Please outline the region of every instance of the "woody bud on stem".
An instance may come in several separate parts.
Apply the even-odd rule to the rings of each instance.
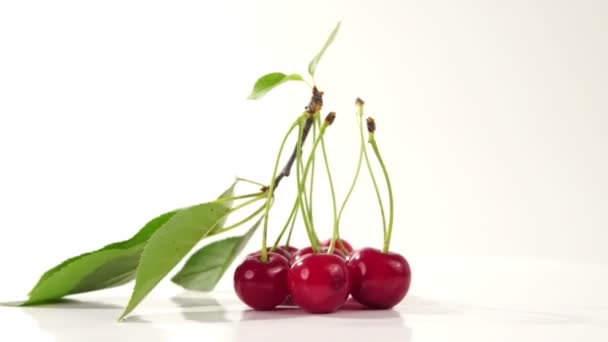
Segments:
[[[320,111],[322,109],[323,105],[323,92],[318,90],[317,86],[313,87],[313,93],[309,103],[305,108],[308,113],[313,114]]]
[[[376,125],[374,120],[372,117],[368,117],[366,121],[367,123],[367,128],[368,132],[372,134],[374,133],[376,129]]]
[[[325,118],[325,122],[327,126],[329,126],[334,122],[336,115],[336,113],[334,112],[329,112]]]

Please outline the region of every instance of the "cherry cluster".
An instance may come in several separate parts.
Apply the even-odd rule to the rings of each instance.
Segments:
[[[237,294],[244,303],[256,310],[271,310],[279,306],[298,306],[311,313],[331,313],[341,308],[350,295],[358,302],[372,309],[388,309],[398,304],[406,295],[410,286],[411,274],[410,267],[407,261],[402,255],[395,253],[386,253],[374,248],[365,248],[354,250],[348,242],[342,239],[337,241],[338,248],[332,254],[326,252],[332,240],[325,241],[321,253],[314,253],[312,247],[306,247],[299,250],[291,246],[278,247],[272,252],[268,253],[269,262],[261,262],[260,252],[249,254],[237,268],[234,275],[234,286]]]
[[[295,305],[310,313],[329,313],[339,310],[350,295],[358,302],[372,309],[388,309],[401,302],[409,290],[411,279],[411,271],[407,260],[400,254],[389,251],[393,223],[393,195],[389,176],[375,139],[376,124],[373,118],[367,117],[368,141],[381,168],[386,182],[389,198],[388,221],[386,217],[381,194],[376,181],[364,141],[363,102],[360,98],[356,101],[360,129],[360,152],[358,164],[352,184],[339,212],[337,208],[331,173],[323,139],[328,127],[334,122],[336,115],[330,111],[322,124],[320,118],[323,94],[314,86],[312,98],[305,113],[295,122],[287,133],[281,146],[270,186],[264,189],[268,195],[264,217],[262,248],[257,252],[250,254],[237,268],[234,275],[234,287],[237,294],[244,303],[256,310],[271,310],[281,305]],[[383,223],[384,245],[382,250],[368,247],[356,250],[346,241],[340,238],[339,226],[342,213],[359,177],[363,159],[366,163],[376,192]],[[298,192],[291,214],[279,236],[272,247],[267,247],[268,217],[275,189],[282,176],[277,177],[278,164],[287,138],[298,126],[300,131],[292,160],[296,161]],[[309,172],[314,172],[315,151],[321,145],[332,197],[334,216],[333,234],[331,239],[321,243],[315,231],[312,210],[313,181],[308,181]],[[311,245],[300,250],[289,245],[291,233],[299,210]],[[313,127],[313,145],[304,167],[302,145],[311,123]],[[291,226],[286,244],[280,248],[279,243],[289,224]]]

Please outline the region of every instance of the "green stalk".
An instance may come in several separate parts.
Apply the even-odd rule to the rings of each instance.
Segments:
[[[230,201],[234,201],[244,199],[255,197],[257,197],[264,194],[263,192],[256,192],[258,193],[254,193],[243,195],[230,197],[226,197],[218,198],[215,202],[221,203]]]
[[[369,141],[381,167],[385,178],[389,196],[389,218],[388,229],[385,236],[384,246],[383,250],[386,254],[389,252],[391,236],[392,236],[393,225],[394,209],[394,203],[392,187],[387,169],[379,151],[373,132],[369,133]]]
[[[312,155],[308,158],[312,158],[312,169],[311,173],[310,180],[308,195],[308,206],[309,220],[314,228],[313,203],[314,178],[315,172],[315,159]],[[312,129],[313,137],[313,142],[317,137],[317,127],[318,125],[317,120],[314,120]]]
[[[353,179],[352,183],[342,204],[339,211],[338,216],[338,227],[340,227],[341,218],[347,203],[349,200],[353,192],[359,177],[362,166],[363,158],[364,154],[365,145],[363,141],[360,142],[360,147],[357,165],[355,175]],[[358,114],[360,122],[360,125],[362,125],[362,107],[363,103],[359,98],[357,102],[359,107]],[[344,246],[340,240],[339,246],[344,250],[345,250]]]
[[[291,225],[289,229],[289,234],[288,232],[287,240],[285,244],[286,247],[289,247],[292,235],[296,220],[296,216],[294,216],[292,220]]]
[[[241,182],[243,182],[255,185],[262,187],[266,187],[267,186],[259,182],[244,178],[238,177],[237,176],[236,181]]]
[[[360,136],[363,149],[364,158],[372,181],[377,198],[379,205],[382,219],[384,240],[386,240],[387,230],[386,218],[384,208],[380,191],[374,174],[371,165],[365,144],[364,132],[362,114],[362,110],[361,108],[360,127]]]
[[[328,253],[332,254],[335,248],[335,243],[339,236],[339,229],[337,215],[337,211],[336,198],[334,186],[330,168],[326,150],[324,140],[323,133],[320,136],[322,151],[323,156],[330,188],[333,210],[333,217],[334,221],[332,239],[330,245],[328,249]],[[320,119],[317,116],[317,125]]]
[[[300,208],[302,215],[306,231],[310,241],[313,251],[318,251],[318,245],[317,240],[314,235],[311,225],[308,219],[308,214],[302,199],[302,197],[304,190],[305,174],[302,170],[302,144],[301,142],[303,134],[304,123],[301,119],[297,143],[296,144],[296,159],[297,167],[296,165],[297,174],[298,192],[297,196],[298,206]]]
[[[294,122],[285,135],[279,149],[279,151],[276,159],[272,177],[270,181],[270,185],[267,191],[267,198],[264,216],[264,224],[262,242],[262,246],[260,258],[261,262],[267,262],[268,260],[267,252],[266,248],[267,242],[268,222],[268,218],[270,209],[270,200],[273,195],[275,183],[275,179],[277,174],[283,150],[288,139],[293,130],[301,123],[301,117]],[[300,135],[298,139],[302,139]]]
[[[260,214],[265,210],[265,205],[263,205],[253,213],[242,220],[228,227],[223,228],[220,233],[223,233],[231,230],[237,228],[243,224],[246,223],[256,217]]]
[[[274,251],[278,246],[278,245],[284,234],[287,229],[292,221],[295,221],[295,217],[297,212],[298,207],[298,203],[296,199],[293,206],[289,216],[284,226],[279,235],[275,241],[271,250]],[[290,237],[291,235],[291,229],[289,235]]]
[[[315,153],[318,146],[322,141],[326,130],[333,120],[328,121],[326,117],[325,123],[320,127],[319,135],[315,140],[310,152],[311,156],[307,161],[301,180],[299,180],[299,187],[303,188],[305,183],[312,164],[312,160],[314,159]],[[310,235],[315,238],[316,241],[313,242],[311,237],[311,246],[315,252],[318,252],[318,248],[319,242],[314,231],[314,227],[311,227],[311,231]],[[330,115],[333,114],[335,118],[335,113],[330,113]]]
[[[265,196],[260,195],[260,196],[241,204],[230,209],[226,215],[227,215],[230,213],[232,213],[250,205],[251,204],[256,202],[265,198]]]

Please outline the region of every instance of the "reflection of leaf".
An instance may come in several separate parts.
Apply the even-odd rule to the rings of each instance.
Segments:
[[[268,92],[282,84],[288,81],[303,81],[303,78],[297,74],[292,74],[288,75],[278,72],[267,74],[259,78],[254,85],[253,89],[248,99],[252,100],[256,100],[261,98],[265,96]]]
[[[324,45],[320,51],[317,54],[310,62],[308,67],[308,71],[310,75],[314,77],[316,70],[317,67],[320,60],[323,56],[327,49],[333,42],[341,25],[339,21],[338,23],[327,39]]]
[[[127,306],[121,317],[122,318],[132,311],[149,293],[180,261],[203,238],[213,230],[224,216],[228,214],[230,209],[220,202],[210,202],[183,209],[179,211],[151,236],[143,250],[136,275],[136,281],[133,293]]]
[[[231,237],[223,240],[217,241],[203,247],[191,256],[180,271],[171,280],[189,290],[208,291],[212,291],[227,269],[244,248],[261,222],[261,218],[242,236]]]

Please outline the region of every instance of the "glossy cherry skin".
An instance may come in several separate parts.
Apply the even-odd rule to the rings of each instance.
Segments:
[[[288,284],[290,293],[294,301],[303,309],[311,313],[328,313],[337,311],[345,302],[349,295],[350,287],[350,279],[346,262],[343,258],[334,254],[308,254],[298,259],[291,267],[288,273]]]
[[[340,239],[336,241],[336,249],[340,249],[342,252],[346,252],[343,254],[347,255],[353,252],[354,249],[350,243],[343,239]],[[327,247],[329,247],[331,243],[331,239],[328,239],[322,243],[322,246]],[[345,248],[346,251],[344,251]]]
[[[313,254],[314,252],[311,246],[305,247],[299,250],[291,256],[290,263],[293,263],[292,264],[298,259],[306,255]],[[344,259],[346,259],[346,255],[340,250],[336,248],[334,250],[334,254],[339,256]],[[321,253],[327,253],[328,249],[328,247],[322,247],[321,249]]]
[[[261,262],[259,254],[249,255],[236,269],[234,275],[234,285],[235,291],[240,299],[247,305],[256,310],[271,310],[284,301],[288,294],[287,281],[287,276],[289,268],[289,263],[287,259],[281,255],[276,253],[268,253],[269,262]]]
[[[292,255],[296,253],[299,249],[299,248],[291,246],[287,246],[283,245],[284,246],[279,246],[279,248],[283,248],[281,249],[285,250],[291,254],[289,255]]]
[[[402,255],[395,253],[386,253],[374,248],[363,248],[352,253],[348,262],[348,266],[351,278],[351,294],[355,300],[362,304],[375,309],[388,309],[400,303],[406,295],[409,289],[411,281],[411,270],[407,261]]]
[[[277,247],[273,252],[281,255],[287,259],[288,260],[292,259],[291,258],[291,253],[290,253],[285,249],[281,247]],[[248,256],[253,255],[258,255],[259,257],[260,251],[256,251],[258,252],[255,252],[248,254]],[[267,252],[271,252],[272,247],[267,247]]]

